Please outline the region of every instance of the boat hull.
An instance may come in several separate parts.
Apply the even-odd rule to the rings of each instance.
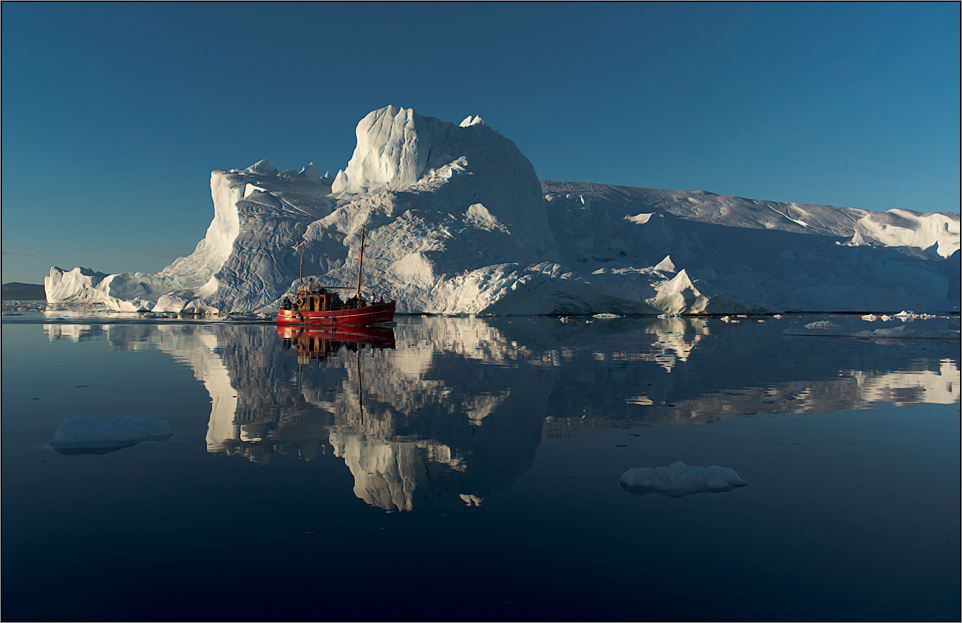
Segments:
[[[393,321],[396,303],[392,301],[387,303],[371,305],[363,308],[328,311],[303,312],[295,310],[288,310],[282,309],[278,311],[277,324],[292,325],[352,326],[367,325]]]

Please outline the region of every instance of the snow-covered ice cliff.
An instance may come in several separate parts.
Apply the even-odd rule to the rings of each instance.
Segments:
[[[948,213],[886,212],[724,197],[701,191],[659,190],[584,183],[539,181],[533,167],[514,143],[471,116],[458,125],[419,115],[412,110],[390,106],[369,113],[357,126],[357,146],[346,168],[330,179],[313,163],[300,170],[278,171],[268,159],[244,169],[218,170],[210,175],[215,218],[192,255],[181,258],[157,274],[131,273],[108,275],[84,268],[52,269],[45,281],[48,302],[97,303],[112,309],[131,310],[271,313],[295,287],[299,269],[298,245],[304,256],[304,273],[330,286],[355,284],[361,227],[366,229],[363,288],[368,297],[396,298],[399,312],[451,314],[680,314],[802,311],[931,312],[959,310],[959,214]]]

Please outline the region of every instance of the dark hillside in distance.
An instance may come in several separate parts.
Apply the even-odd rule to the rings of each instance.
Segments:
[[[37,284],[31,284],[16,282],[10,282],[12,283],[2,284],[2,300],[46,300],[45,286]]]

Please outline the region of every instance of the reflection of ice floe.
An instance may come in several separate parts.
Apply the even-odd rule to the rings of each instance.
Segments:
[[[103,454],[134,445],[143,441],[165,441],[173,434],[168,422],[147,419],[131,415],[120,415],[109,421],[86,417],[69,417],[58,428],[50,442],[50,447],[63,454]]]
[[[105,330],[103,326],[97,325],[65,324],[45,324],[43,327],[51,342],[58,340],[65,339],[75,342],[79,342],[92,339],[103,334]]]
[[[958,404],[962,398],[962,385],[959,381],[959,370],[954,362],[947,359],[940,362],[938,370],[921,370],[903,373],[897,372],[877,375],[871,377],[860,371],[856,371],[861,396],[868,402],[890,402],[900,405],[908,403],[951,404]]]
[[[658,337],[652,347],[651,359],[664,368],[666,372],[670,373],[677,362],[686,362],[690,354],[703,336],[709,334],[704,320],[698,319],[693,319],[689,322],[680,321],[677,317],[672,319],[661,319],[646,331]]]
[[[733,469],[714,465],[709,467],[689,466],[679,461],[667,466],[652,468],[635,468],[627,470],[621,477],[621,485],[627,490],[634,493],[658,493],[676,497],[697,493],[730,491],[735,487],[748,485]]]
[[[863,315],[857,318],[835,318],[807,323],[802,327],[791,327],[784,330],[783,334],[789,336],[810,336],[849,337],[879,339],[960,339],[959,322],[957,318],[903,312],[890,316]]]

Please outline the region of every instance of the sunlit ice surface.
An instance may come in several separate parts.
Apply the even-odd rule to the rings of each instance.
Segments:
[[[366,333],[284,332],[272,324],[161,322],[112,315],[59,317],[26,314],[4,318],[2,339],[3,615],[4,619],[383,619],[588,620],[959,619],[959,436],[960,366],[958,339],[870,339],[837,335],[792,335],[792,329],[819,322],[845,323],[837,317],[671,318],[399,318],[393,325]],[[56,447],[56,435],[70,418],[87,418],[72,429],[70,453]],[[666,477],[627,486],[622,477],[630,472]],[[114,433],[113,422],[144,429]]]

